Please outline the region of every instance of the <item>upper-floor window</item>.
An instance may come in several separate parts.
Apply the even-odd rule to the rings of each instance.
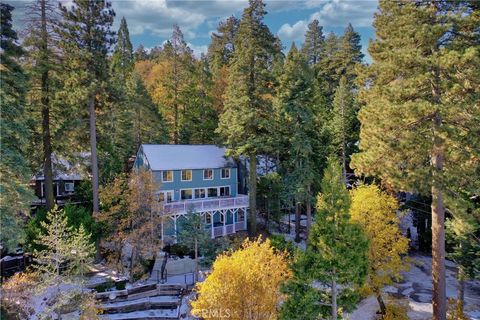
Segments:
[[[65,190],[67,192],[73,192],[74,190],[74,183],[72,182],[65,182],[65,186],[64,184]]]
[[[173,182],[173,171],[169,170],[167,171],[162,171],[162,182]]]
[[[230,177],[230,168],[222,168],[221,171],[221,178],[224,179],[229,179]]]
[[[191,181],[192,179],[192,170],[182,170],[181,173],[181,180],[184,181]]]
[[[204,169],[203,172],[203,179],[206,180],[213,180],[213,169]]]

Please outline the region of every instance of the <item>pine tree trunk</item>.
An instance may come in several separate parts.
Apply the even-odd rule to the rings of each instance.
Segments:
[[[465,276],[462,265],[461,267],[460,265],[458,268],[458,273],[457,277],[458,279],[457,300],[457,314],[458,316],[463,315],[464,305],[464,301],[465,281]]]
[[[43,170],[44,174],[44,182],[46,202],[46,208],[49,212],[54,206],[55,201],[53,189],[52,150],[50,128],[49,91],[49,77],[47,64],[48,54],[48,40],[46,12],[46,4],[45,0],[40,0],[41,16],[41,29],[42,34],[41,43],[41,49],[40,56],[42,60],[39,64],[43,64],[43,68],[41,76],[41,93],[42,115],[42,121],[44,160],[44,166]]]
[[[249,204],[248,227],[248,233],[250,237],[254,237],[257,231],[256,229],[257,225],[256,218],[256,197],[257,171],[256,173],[257,166],[257,162],[256,155],[250,155],[249,160]]]
[[[377,292],[376,294],[376,298],[378,302],[380,307],[380,311],[382,315],[385,315],[386,313],[386,307],[382,297],[381,292]]]
[[[300,221],[301,217],[300,204],[296,197],[295,202],[295,242],[299,243],[301,241],[300,234]]]
[[[334,267],[333,269],[332,286],[332,320],[336,320],[337,318],[337,295],[336,278],[336,274],[335,276],[336,271]]]
[[[312,213],[311,194],[311,187],[312,186],[308,185],[307,190],[306,213],[307,217],[307,239],[307,241],[309,236],[312,223]]]
[[[99,196],[98,192],[99,184],[98,168],[97,157],[96,134],[96,125],[95,102],[95,95],[93,94],[90,99],[89,102],[90,141],[91,151],[91,159],[92,181],[93,207],[93,214],[96,215],[99,211]]]
[[[446,320],[446,290],[445,257],[445,230],[444,226],[445,210],[443,199],[443,191],[439,175],[443,172],[444,156],[440,137],[435,134],[432,156],[433,174],[433,178],[431,190],[432,196],[432,202],[431,206],[432,214],[432,270],[433,294],[432,293],[433,314],[433,320]],[[441,124],[442,120],[438,112],[434,119],[436,130]]]
[[[199,271],[198,264],[198,241],[196,236],[195,238],[195,269],[194,282],[197,283],[198,281],[198,275]]]

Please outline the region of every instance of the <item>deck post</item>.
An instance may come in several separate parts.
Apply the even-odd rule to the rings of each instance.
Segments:
[[[236,233],[236,220],[237,210],[236,210],[232,212],[233,214],[233,233]]]
[[[227,215],[225,210],[222,214],[223,216],[223,236],[227,235],[226,234],[226,225]]]
[[[177,217],[178,216],[174,215],[174,231],[175,243],[177,243]]]
[[[214,233],[214,214],[211,214],[211,238],[213,239],[215,238]],[[208,214],[210,214],[209,212]]]
[[[247,208],[243,208],[244,214],[244,226],[245,230],[249,229],[247,227],[247,215],[248,217],[247,212]]]

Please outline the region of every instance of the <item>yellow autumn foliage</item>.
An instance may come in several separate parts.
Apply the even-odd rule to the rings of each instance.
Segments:
[[[219,319],[223,318],[236,319],[277,319],[279,304],[283,296],[280,290],[280,285],[292,275],[288,266],[285,254],[275,252],[268,239],[264,242],[259,238],[254,241],[245,240],[241,248],[236,251],[220,255],[214,262],[212,272],[203,283],[197,284],[198,299],[192,302],[192,314],[205,319]]]
[[[408,239],[401,232],[399,228],[399,220],[396,213],[399,207],[396,199],[392,196],[382,191],[375,185],[364,185],[356,188],[351,191],[351,203],[350,212],[352,221],[359,223],[362,227],[370,242],[369,255],[369,273],[366,284],[366,293],[372,293],[379,294],[381,289],[386,285],[390,284],[395,280],[399,280],[401,276],[400,272],[408,269],[408,261],[403,257],[408,251]]]

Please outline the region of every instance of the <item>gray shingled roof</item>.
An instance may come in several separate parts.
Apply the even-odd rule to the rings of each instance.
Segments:
[[[230,167],[237,167],[231,157],[226,157],[225,154],[226,148],[213,145],[176,145],[154,144],[143,144],[142,147],[144,153],[150,166],[151,170],[155,171],[162,170],[199,169]]]

